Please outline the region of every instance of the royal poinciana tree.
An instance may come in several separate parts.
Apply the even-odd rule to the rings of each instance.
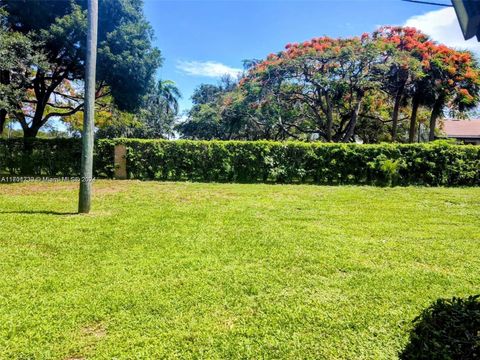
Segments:
[[[434,139],[437,120],[447,110],[463,111],[478,104],[479,76],[478,64],[471,53],[452,49],[437,43],[416,29],[399,27],[382,27],[373,33],[346,39],[318,38],[298,44],[288,44],[283,51],[270,55],[264,60],[250,62],[244,76],[234,90],[219,94],[212,100],[193,108],[183,126],[185,137],[197,138],[246,139],[267,139],[282,140],[292,138],[304,140],[319,139],[323,141],[348,142],[353,141],[358,137],[365,142],[392,141],[415,141],[420,114],[422,120],[429,118],[429,139]]]
[[[389,88],[393,90],[395,102],[392,118],[393,123],[392,134],[395,140],[397,122],[395,118],[398,114],[398,109],[402,101],[410,100],[411,105],[409,133],[409,142],[413,142],[416,134],[418,109],[422,105],[430,109],[429,140],[434,140],[437,119],[441,116],[444,108],[448,107],[462,111],[475,106],[479,100],[480,71],[477,62],[471,52],[459,51],[433,41],[427,36],[414,28],[392,27],[383,27],[373,33],[374,39],[386,45],[395,59],[388,75],[394,74],[385,83],[384,90]]]
[[[8,32],[21,34],[31,44],[29,58],[37,57],[38,61],[28,64],[28,70],[12,67],[1,70],[8,72],[8,78],[18,78],[21,71],[24,77],[23,95],[10,100],[8,104],[1,109],[9,118],[19,121],[26,138],[35,137],[40,129],[51,119],[71,116],[83,109],[83,88],[86,34],[86,1],[82,0],[69,1],[65,0],[0,0],[0,5],[6,13],[4,25]],[[160,52],[152,46],[152,30],[143,14],[143,4],[141,0],[101,0],[99,7],[99,24],[96,98],[110,96],[118,109],[133,111],[141,105],[143,97],[151,86],[155,72],[161,63]]]
[[[379,45],[366,35],[359,38],[345,39],[319,38],[299,44],[288,44],[286,50],[277,54],[272,54],[264,61],[256,65],[243,80],[240,85],[246,90],[260,93],[259,106],[271,106],[272,95],[277,98],[276,104],[295,110],[294,119],[302,119],[302,123],[292,124],[284,124],[301,132],[317,133],[324,141],[351,141],[355,133],[355,128],[361,112],[364,99],[367,95],[380,89],[384,74],[389,65],[390,59]]]

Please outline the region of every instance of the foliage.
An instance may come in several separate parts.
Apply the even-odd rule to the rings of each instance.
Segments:
[[[246,141],[181,141],[122,139],[110,140],[104,139],[96,142],[94,171],[98,177],[110,177],[113,172],[113,144],[122,143],[127,145],[127,167],[130,178],[146,180],[177,180],[231,182],[264,182],[287,183],[394,185],[465,186],[478,186],[480,182],[480,147],[453,145],[447,142],[436,142],[429,144],[407,145],[382,144],[378,145],[334,144],[290,142]],[[79,139],[35,139],[30,146],[30,153],[25,151],[25,143],[20,139],[0,140],[0,173],[15,174],[61,176],[77,176],[79,172],[79,161],[81,147]]]
[[[452,294],[463,296],[477,292],[480,281],[479,262],[480,188],[393,188],[290,185],[170,183],[96,180],[93,186],[92,213],[88,216],[77,216],[78,182],[15,184],[0,184],[0,214],[2,226],[0,263],[0,359],[7,359],[270,359],[394,360],[407,341],[411,320],[429,301]]]
[[[402,185],[459,186],[475,186],[480,184],[480,148],[472,146],[459,146],[441,142],[417,145],[400,145],[386,144],[376,145],[332,144],[289,142],[284,143],[263,141],[246,142],[240,141],[168,141],[131,140],[124,139],[119,141],[126,144],[128,150],[127,159],[127,167],[131,178],[144,179],[232,182],[268,182],[291,183],[340,184]]]
[[[480,87],[480,72],[478,64],[474,56],[469,51],[458,51],[433,41],[424,34],[413,28],[391,27],[382,27],[374,33],[374,38],[387,47],[389,55],[398,59],[390,70],[389,75],[394,75],[393,90],[398,101],[403,97],[411,98],[412,108],[410,120],[409,141],[413,142],[416,130],[416,119],[418,106],[423,105],[430,109],[430,140],[434,139],[437,118],[441,117],[444,108],[448,107],[451,111],[457,109],[461,112],[476,105],[479,101],[478,94]]]
[[[193,106],[187,115],[187,120],[176,125],[176,130],[181,134],[182,138],[191,139],[203,139],[207,140],[214,139],[230,140],[233,133],[227,129],[229,126],[228,122],[224,121],[219,111],[219,107],[222,101],[223,96],[234,90],[237,84],[229,77],[227,76],[222,78],[218,85],[206,84],[202,84],[193,92],[192,99]]]
[[[138,117],[140,122],[144,125],[145,129],[143,135],[137,137],[148,138],[167,138],[173,135],[174,121],[175,123],[179,110],[179,106],[178,101],[181,97],[181,93],[173,81],[167,80],[160,80],[150,91],[145,97]]]
[[[168,138],[173,135],[174,129],[174,124],[178,115],[178,101],[181,97],[180,92],[173,81],[166,80],[164,81],[160,80],[156,85],[152,85],[149,91],[142,100],[142,104],[136,113],[122,111],[117,108],[110,97],[101,98],[98,102],[95,122],[98,130],[95,134],[97,138]],[[70,125],[73,130],[80,131],[83,123],[83,113],[78,113],[63,120]]]
[[[405,360],[443,360],[454,359],[471,360],[480,358],[480,295],[465,298],[439,299],[422,312],[414,321],[414,327],[411,332],[409,343],[400,355],[400,359]]]
[[[9,111],[9,115],[17,120],[23,128],[25,137],[35,137],[41,127],[45,125],[49,119],[73,115],[83,109],[83,86],[86,30],[86,1],[82,0],[73,1],[1,0],[0,5],[7,13],[7,20],[5,24],[9,31],[29,39],[34,54],[43,54],[45,61],[41,63],[37,62],[31,65],[20,101],[15,101],[9,105],[15,109]],[[106,0],[99,3],[99,39],[97,77],[97,99],[109,95],[120,110],[133,110],[138,108],[143,97],[150,87],[155,71],[161,62],[159,51],[152,47],[152,31],[142,12],[142,0]],[[17,76],[18,70],[8,69],[10,76]]]
[[[0,174],[7,174],[12,176],[21,175],[34,176],[65,177],[78,177],[80,173],[81,143],[80,139],[64,138],[47,139],[41,138],[34,139],[0,139]],[[110,177],[113,173],[113,144],[106,141],[102,142],[97,142],[95,146],[94,163],[94,171],[96,177]]]
[[[351,38],[338,38],[322,37],[299,43],[285,45],[285,50],[268,55],[266,59],[246,62],[246,72],[237,86],[230,90],[214,89],[201,86],[197,92],[210,91],[210,96],[201,96],[202,104],[195,103],[186,123],[180,127],[183,137],[192,139],[253,140],[261,139],[274,140],[319,140],[329,142],[356,142],[373,143],[384,141],[415,142],[417,129],[421,121],[429,129],[428,140],[434,140],[437,119],[441,117],[445,111],[462,113],[479,103],[480,69],[475,57],[467,51],[458,51],[433,41],[428,36],[413,28],[397,27],[382,27],[373,33]]]
[[[299,118],[304,122],[296,125],[316,132],[323,140],[348,142],[352,140],[365,96],[379,90],[390,59],[384,56],[382,48],[367,35],[360,38],[342,39],[334,39],[327,37],[317,38],[298,44],[288,44],[285,51],[269,55],[267,59],[255,66],[243,80],[241,85],[248,91],[259,92],[259,106],[270,105],[272,101],[282,107],[296,109],[294,120]],[[295,128],[294,124],[286,123],[288,128]]]
[[[35,55],[32,47],[32,43],[28,37],[20,33],[9,31],[7,27],[7,16],[3,9],[0,8],[0,133],[1,135],[7,120],[7,113],[15,110],[14,102],[21,98],[27,89],[28,77],[33,71],[32,66],[43,62],[43,58],[41,54]]]

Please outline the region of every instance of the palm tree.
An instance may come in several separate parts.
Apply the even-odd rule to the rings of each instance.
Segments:
[[[147,125],[148,133],[146,136],[156,138],[160,137],[162,138],[173,134],[173,125],[176,119],[179,109],[179,105],[178,101],[181,97],[181,93],[173,81],[169,80],[160,80],[151,90],[147,96],[146,95],[144,106],[141,112],[141,120]]]
[[[169,80],[159,80],[157,87],[157,98],[159,105],[164,105],[167,116],[171,114],[169,113],[177,114],[179,109],[178,100],[182,97],[180,91],[173,81]]]

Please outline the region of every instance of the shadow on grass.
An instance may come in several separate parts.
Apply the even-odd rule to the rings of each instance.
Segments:
[[[19,214],[36,215],[40,214],[41,215],[46,215],[65,216],[69,216],[78,215],[78,213],[74,212],[62,212],[43,210],[12,210],[10,211],[0,210],[0,214]]]

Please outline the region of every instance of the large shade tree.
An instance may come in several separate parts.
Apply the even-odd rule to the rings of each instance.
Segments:
[[[4,11],[0,8],[0,134],[1,136],[7,120],[7,115],[9,111],[15,111],[16,107],[15,104],[17,100],[23,96],[27,89],[28,85],[28,80],[33,71],[33,65],[42,63],[42,54],[35,55],[32,47],[32,43],[28,37],[20,33],[9,31],[7,24],[7,17]]]
[[[402,27],[382,27],[374,33],[374,38],[387,46],[396,60],[392,64],[389,75],[394,74],[386,80],[384,88],[391,88],[395,97],[395,103],[392,121],[398,114],[397,110],[402,100],[409,99],[411,103],[409,134],[408,138],[409,142],[413,142],[416,136],[418,110],[422,105],[430,110],[429,135],[429,140],[434,140],[437,119],[441,116],[445,107],[462,111],[475,106],[479,101],[478,96],[480,80],[480,71],[474,56],[469,51],[459,51],[433,41],[426,35],[414,28]],[[396,121],[394,121],[393,135],[396,133]]]
[[[317,38],[298,44],[288,44],[284,51],[270,55],[264,60],[247,61],[247,72],[234,89],[223,93],[206,86],[200,88],[204,102],[194,104],[188,120],[180,129],[184,136],[192,138],[249,139],[267,139],[282,140],[292,138],[303,140],[316,140],[342,142],[360,140],[365,142],[392,141],[414,141],[420,121],[429,124],[429,139],[434,140],[438,118],[446,111],[462,112],[478,104],[480,74],[479,67],[473,55],[469,52],[456,50],[435,42],[417,29],[405,27],[382,27],[371,34],[364,34],[360,37],[341,39],[325,37]]]
[[[361,113],[365,97],[380,89],[385,72],[389,65],[390,60],[385,51],[367,33],[361,37],[345,39],[335,39],[326,37],[318,38],[299,44],[288,44],[286,50],[276,54],[271,54],[267,59],[252,68],[242,84],[248,91],[258,91],[268,95],[261,100],[262,105],[271,106],[272,95],[276,97],[276,104],[297,112],[294,118],[301,119],[302,123],[296,126],[300,131],[317,133],[322,140],[347,142],[353,140],[357,123]]]
[[[40,129],[52,118],[70,116],[82,110],[83,106],[83,92],[86,28],[86,1],[82,0],[69,1],[63,0],[0,0],[0,5],[8,13],[5,25],[10,32],[16,32],[28,38],[31,43],[34,53],[43,55],[44,61],[32,65],[30,74],[26,79],[24,95],[8,105],[8,116],[17,120],[23,128],[25,138],[35,137]],[[152,46],[153,31],[143,15],[143,4],[141,0],[102,0],[99,5],[99,25],[96,99],[110,95],[118,109],[131,111],[137,109],[151,86],[155,72],[161,63],[160,52]],[[15,69],[8,69],[11,77],[16,75]]]

